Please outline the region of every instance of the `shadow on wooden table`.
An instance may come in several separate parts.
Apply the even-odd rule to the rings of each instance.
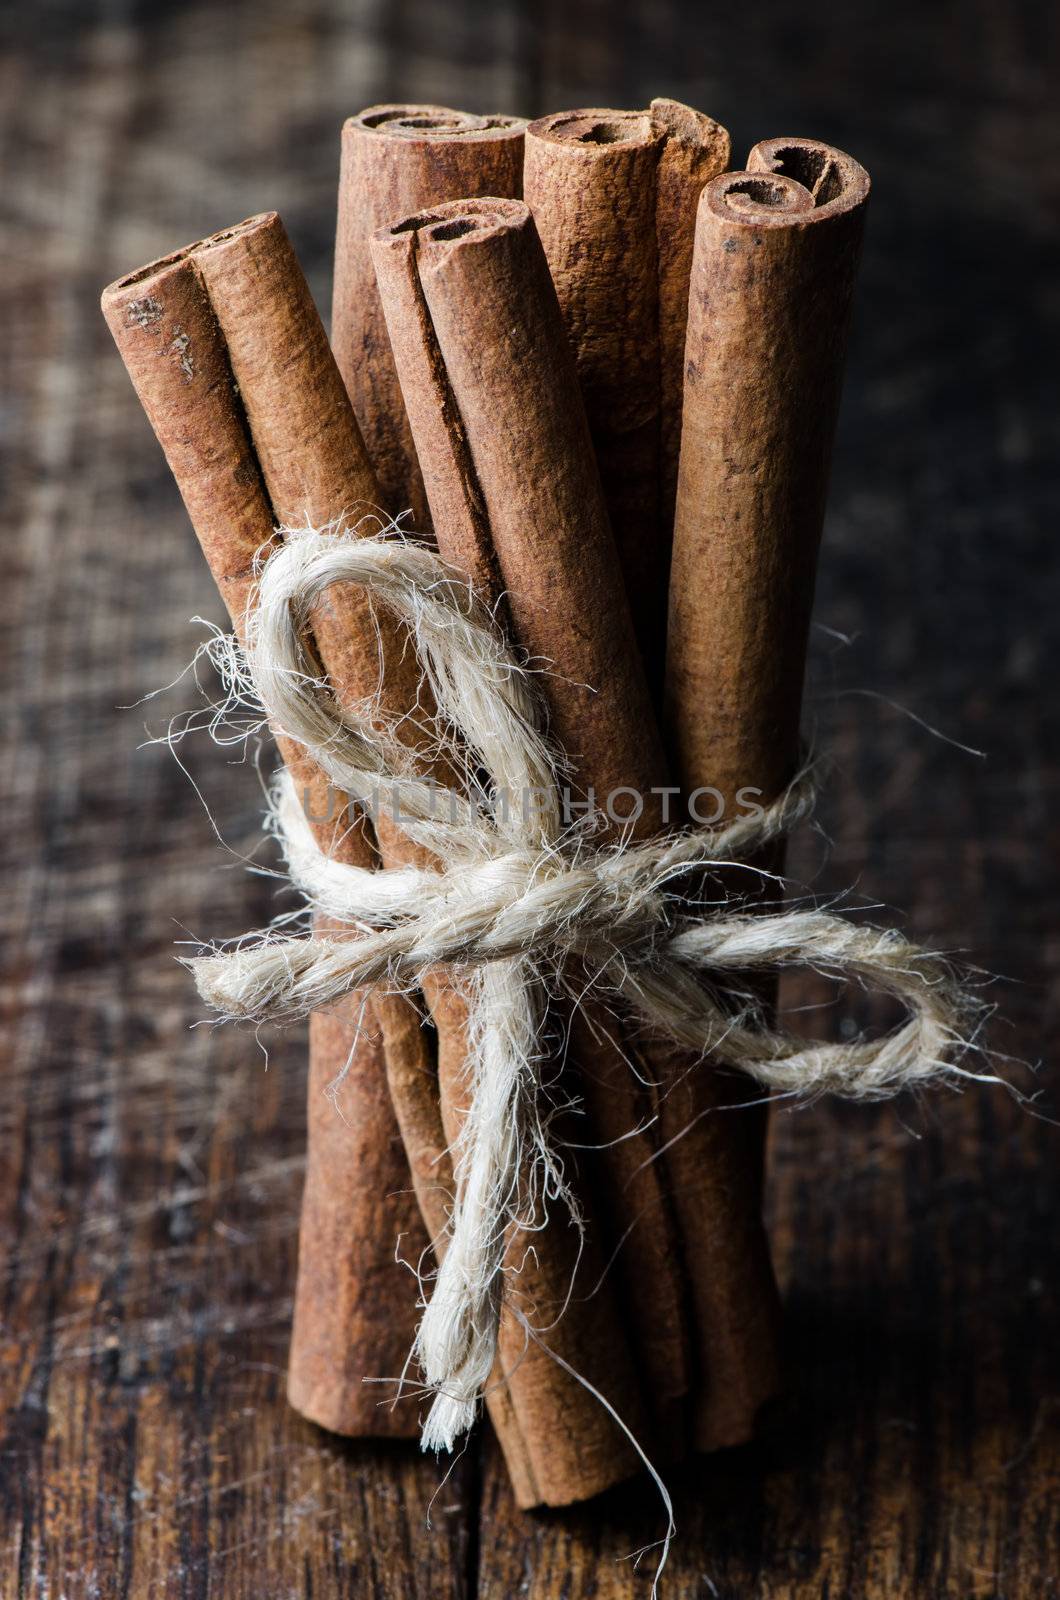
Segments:
[[[1007,1595],[1018,1571],[1049,1571],[1047,1437],[1060,1415],[1060,1399],[1049,1392],[1041,1364],[1060,1336],[1055,1311],[1047,1314],[1041,1268],[1042,1233],[1029,1226],[964,1304],[941,1303],[942,1284],[876,1278],[854,1305],[796,1292],[786,1315],[790,1391],[770,1417],[768,1430],[754,1446],[697,1459],[667,1475],[677,1529],[661,1590],[665,1596],[832,1595]],[[583,1508],[531,1517],[511,1510],[496,1447],[489,1447],[480,1538],[488,1543],[488,1594],[625,1596],[649,1593],[659,1550],[630,1554],[657,1541],[666,1524],[658,1493],[645,1477]],[[977,1196],[965,1194],[969,1225],[974,1226]]]

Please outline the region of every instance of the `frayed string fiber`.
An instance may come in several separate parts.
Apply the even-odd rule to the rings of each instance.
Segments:
[[[258,702],[272,727],[304,745],[338,790],[365,806],[386,805],[408,836],[431,852],[437,867],[369,871],[333,860],[320,849],[286,774],[272,788],[269,825],[283,846],[288,876],[311,908],[348,926],[349,934],[290,938],[272,930],[190,962],[201,997],[223,1017],[290,1022],[372,985],[412,991],[428,969],[447,964],[460,972],[469,999],[469,1109],[454,1153],[455,1193],[449,1238],[417,1333],[416,1354],[433,1401],[423,1434],[424,1448],[450,1449],[472,1422],[495,1359],[507,1233],[513,1222],[532,1225],[534,1186],[574,1207],[542,1106],[538,1042],[547,980],[574,958],[651,1029],[779,1094],[808,1098],[826,1093],[873,1101],[913,1087],[991,1077],[961,1064],[973,1033],[973,1008],[947,962],[892,931],[863,925],[822,910],[792,909],[769,915],[740,907],[711,874],[752,857],[810,813],[813,787],[804,773],[771,805],[731,822],[673,832],[641,844],[598,845],[590,829],[564,826],[559,800],[565,762],[548,744],[536,686],[470,588],[436,554],[399,533],[367,538],[307,528],[290,532],[261,569],[244,655],[234,645],[222,661],[234,705]],[[340,706],[308,654],[304,640],[313,603],[334,583],[360,584],[406,624],[466,781],[448,789],[426,782],[376,706]],[[817,1044],[768,1025],[742,994],[750,978],[798,965],[882,991],[905,1006],[905,1022],[880,1038]],[[542,796],[529,813],[506,796]],[[717,894],[705,903],[704,880]]]

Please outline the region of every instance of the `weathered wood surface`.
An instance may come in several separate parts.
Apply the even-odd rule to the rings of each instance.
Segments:
[[[661,1531],[655,1495],[642,1483],[577,1514],[516,1515],[490,1445],[472,1447],[437,1494],[440,1472],[408,1449],[342,1445],[297,1419],[282,1398],[304,1125],[302,1037],[269,1038],[269,1063],[247,1035],[190,1028],[200,1013],[172,950],[181,933],[227,934],[269,915],[274,889],[219,848],[193,789],[168,750],[139,740],[193,700],[186,684],[140,710],[117,709],[175,677],[198,636],[186,619],[221,610],[95,303],[103,282],[162,251],[269,205],[281,210],[326,305],[341,117],[365,102],[409,97],[533,114],[567,104],[641,104],[654,93],[674,93],[729,122],[740,154],[759,136],[806,131],[854,150],[877,182],[817,613],[810,721],[837,764],[823,815],[833,848],[808,834],[795,864],[815,884],[906,909],[908,926],[1001,971],[999,1047],[1048,1063],[1058,995],[1057,884],[1057,401],[1048,352],[1058,262],[1045,217],[1056,170],[1047,92],[1059,45],[1049,7],[984,0],[957,8],[870,4],[840,17],[767,3],[737,12],[638,0],[623,7],[318,0],[165,6],[66,3],[10,8],[3,83],[7,431],[3,758],[4,943],[0,1343],[0,1594],[22,1599],[388,1597],[646,1596],[654,1558],[618,1559]],[[769,1213],[787,1302],[792,1404],[769,1443],[689,1469],[674,1486],[679,1530],[663,1592],[670,1596],[1043,1598],[1058,1595],[1055,1190],[1057,1090],[1044,1069],[1038,1118],[994,1090],[865,1112],[824,1107],[776,1117]],[[254,774],[199,739],[183,752],[231,852],[255,849],[259,806]],[[963,755],[864,690],[896,700],[989,760]]]

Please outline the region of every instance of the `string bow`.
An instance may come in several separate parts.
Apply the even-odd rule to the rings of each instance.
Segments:
[[[302,743],[338,790],[362,806],[390,815],[435,863],[373,872],[335,861],[319,847],[287,775],[273,790],[271,824],[283,843],[289,877],[311,907],[348,926],[348,934],[291,938],[269,931],[191,963],[201,997],[226,1017],[288,1022],[370,986],[415,990],[428,970],[445,964],[459,973],[469,1010],[469,1109],[454,1154],[455,1192],[446,1249],[417,1334],[416,1353],[433,1396],[423,1447],[448,1448],[471,1423],[496,1354],[506,1231],[526,1211],[535,1171],[550,1193],[567,1194],[539,1095],[537,1043],[547,985],[572,957],[649,1028],[782,1094],[877,1099],[929,1080],[973,1076],[958,1065],[965,1003],[948,964],[897,934],[817,910],[749,912],[711,875],[760,851],[810,811],[810,786],[801,779],[771,805],[719,825],[686,829],[643,843],[602,846],[586,827],[570,828],[560,810],[563,758],[548,745],[536,686],[472,591],[433,552],[401,536],[363,538],[309,529],[291,533],[262,568],[240,673],[243,693],[252,687],[273,728]],[[339,705],[305,646],[313,604],[334,583],[361,584],[405,623],[466,779],[447,787],[422,778],[411,753],[372,705]],[[745,979],[792,965],[860,981],[903,1002],[907,1020],[883,1037],[835,1044],[809,1042],[767,1025],[740,990]]]

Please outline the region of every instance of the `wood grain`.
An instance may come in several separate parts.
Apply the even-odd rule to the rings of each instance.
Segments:
[[[770,1],[737,13],[636,0],[624,7],[496,4],[315,0],[148,6],[56,3],[11,12],[3,71],[5,282],[12,303],[0,357],[7,412],[3,767],[3,1166],[0,1170],[0,1594],[23,1600],[287,1600],[292,1597],[646,1597],[653,1558],[617,1560],[661,1531],[660,1513],[643,1482],[576,1514],[522,1516],[513,1510],[492,1445],[465,1456],[425,1518],[441,1472],[408,1449],[342,1445],[293,1416],[282,1397],[305,1120],[303,1036],[270,1036],[268,1064],[249,1035],[189,1028],[199,1014],[173,940],[253,926],[276,905],[272,888],[219,849],[194,791],[164,748],[136,746],[193,698],[187,685],[133,712],[117,709],[176,676],[197,637],[190,615],[222,616],[174,491],[97,311],[98,289],[124,269],[262,207],[280,209],[326,306],[341,119],[366,102],[412,98],[536,114],[569,104],[639,105],[660,91],[708,108],[732,127],[735,149],[792,130],[829,139],[866,161],[875,185],[818,598],[816,632],[807,720],[837,763],[823,814],[834,848],[807,834],[792,863],[815,887],[904,908],[906,925],[1001,971],[999,1048],[1044,1063],[1039,1118],[995,1092],[859,1112],[827,1107],[775,1116],[770,1210],[787,1311],[791,1400],[772,1437],[755,1450],[691,1464],[674,1485],[679,1530],[663,1595],[768,1600],[902,1595],[904,1600],[1049,1600],[1059,1594],[1055,1257],[1056,1089],[1048,1068],[1060,989],[1056,660],[1060,612],[1055,547],[1060,406],[1050,354],[1058,258],[1045,221],[1056,157],[1049,85],[1060,47],[1055,19],[1031,1],[976,0],[962,11],[869,3],[844,25]],[[233,851],[258,846],[255,775],[198,740],[183,755]],[[865,690],[892,698],[990,759],[984,764],[932,737]],[[791,999],[830,1001],[807,984]]]

